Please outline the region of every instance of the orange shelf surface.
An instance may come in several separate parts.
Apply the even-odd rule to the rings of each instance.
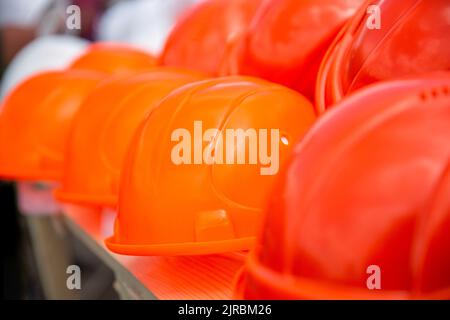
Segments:
[[[183,299],[190,300],[202,299],[206,300],[221,299],[232,299],[232,284],[234,277],[243,264],[246,253],[240,252],[216,255],[200,256],[166,257],[149,257],[117,255],[109,251],[104,244],[103,240],[112,230],[113,214],[99,210],[73,205],[63,205],[63,211],[70,227],[78,229],[76,233],[83,234],[84,241],[90,242],[88,246],[97,246],[104,258],[113,258],[108,260],[117,263],[116,267],[130,273],[134,278],[154,296],[158,299],[167,300]]]

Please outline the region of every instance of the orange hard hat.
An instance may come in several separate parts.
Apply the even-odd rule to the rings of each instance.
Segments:
[[[179,21],[175,26],[168,38],[160,60],[161,65],[181,67],[198,70],[214,76],[219,75],[222,65],[227,54],[234,46],[246,30],[257,10],[263,0],[206,0],[192,7]]]
[[[71,122],[85,96],[104,78],[103,74],[84,71],[56,71],[42,73],[29,78],[16,87],[5,99],[0,110],[0,147],[1,151],[0,164],[0,176],[5,178],[33,180],[56,180],[61,178],[65,145],[68,136]]]
[[[450,2],[446,0],[427,1],[423,0],[405,0],[401,1],[389,0],[367,0],[360,9],[341,31],[330,47],[321,65],[316,86],[316,97],[317,109],[321,112],[340,101],[346,95],[369,84],[380,81],[411,76],[416,76],[435,71],[450,71],[450,22],[446,13],[450,10]],[[411,35],[414,35],[414,41],[410,41]]]
[[[106,240],[107,247],[117,253],[135,255],[183,255],[206,254],[249,249],[253,242],[266,196],[278,171],[295,140],[299,140],[315,119],[312,105],[301,95],[287,88],[256,79],[245,77],[232,77],[201,81],[182,87],[169,94],[141,125],[129,147],[122,174],[119,194],[118,215],[115,224],[114,236]]]
[[[265,3],[251,25],[249,30],[235,51],[228,62],[231,73],[236,73],[257,76],[288,86],[299,91],[312,100],[314,96],[315,82],[320,63],[328,47],[343,25],[356,11],[361,4],[363,0],[318,0],[314,1],[296,0],[272,0]]]
[[[157,65],[157,59],[144,51],[133,47],[122,44],[110,43],[95,43],[90,45],[84,54],[79,57],[71,64],[70,69],[82,69],[93,70],[110,74],[127,73],[139,71],[149,70]]]
[[[131,140],[134,132],[145,117],[169,92],[182,85],[190,82],[202,79],[201,75],[191,72],[164,68],[166,69],[155,69],[149,72],[116,78],[96,88],[85,100],[78,114],[73,126],[66,156],[66,165],[61,187],[56,193],[57,199],[67,202],[108,206],[115,206],[117,201],[119,178],[127,147]]]
[[[295,150],[276,184],[268,205],[263,230],[254,251],[249,254],[245,267],[238,277],[236,291],[237,297],[249,299],[383,299],[450,298],[450,217],[448,172],[443,176],[445,169],[450,163],[450,74],[446,77],[395,81],[371,86],[345,99],[338,107],[327,112],[312,128]]]

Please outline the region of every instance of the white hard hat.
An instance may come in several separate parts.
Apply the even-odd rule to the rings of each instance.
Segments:
[[[89,42],[77,37],[66,35],[50,35],[37,38],[22,49],[14,58],[7,68],[3,76],[0,89],[0,98],[4,97],[10,89],[27,77],[41,71],[65,68],[80,54],[84,51]]]
[[[135,0],[133,1],[120,2],[110,8],[102,17],[99,23],[97,31],[97,39],[103,41],[107,41],[124,42],[135,45],[155,55],[160,53],[165,43],[167,37],[172,27],[181,13],[193,4],[203,0]]]
[[[70,3],[70,0],[0,0],[0,26],[15,26],[29,28],[34,28],[36,35],[45,35],[54,33],[58,31],[66,17],[66,10]]]
[[[25,26],[31,26],[36,25],[39,21],[40,17],[44,14],[45,10],[50,6],[54,0],[9,0],[0,0],[0,26],[6,25]]]

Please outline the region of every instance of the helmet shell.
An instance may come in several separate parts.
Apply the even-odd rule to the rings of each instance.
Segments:
[[[316,86],[316,99],[317,109],[321,112],[340,101],[345,96],[372,83],[383,81],[423,75],[433,72],[450,70],[450,22],[446,13],[450,10],[450,2],[446,0],[427,1],[423,0],[407,0],[403,1],[387,0],[367,0],[359,10],[343,29],[329,49],[321,65]],[[368,27],[372,18],[379,18],[380,28]],[[414,41],[411,41],[411,35],[414,35]]]
[[[72,63],[69,68],[79,70],[92,70],[109,74],[123,74],[142,71],[149,70],[156,66],[157,62],[156,58],[144,51],[129,45],[114,43],[105,43],[101,42],[90,45],[87,50]]]
[[[0,176],[13,179],[40,180],[59,180],[62,174],[65,150],[72,122],[85,96],[99,84],[104,78],[103,74],[93,72],[75,71],[62,71],[46,72],[33,76],[15,88],[5,99],[0,110],[0,149],[2,153],[0,159]]]
[[[237,282],[236,293],[238,297],[249,299],[369,299],[450,298],[450,278],[448,274],[449,231],[450,215],[448,203],[448,180],[448,166],[450,162],[450,94],[450,77],[395,81],[372,86],[351,96],[321,118],[295,150],[279,179],[269,202],[265,223],[257,244]],[[374,266],[380,269],[381,289],[370,291],[367,282]]]
[[[57,199],[72,203],[108,206],[114,207],[117,203],[119,179],[127,148],[138,126],[166,95],[179,86],[203,78],[200,74],[181,70],[156,68],[149,72],[117,77],[98,86],[84,101],[74,122],[65,159],[65,171],[61,186],[56,192]]]
[[[362,0],[317,0],[313,1],[301,0],[272,0],[265,3],[252,22],[248,31],[242,39],[235,54],[230,56],[230,63],[231,72],[261,77],[287,86],[297,90],[312,100],[314,99],[315,83],[320,63],[328,48],[344,23],[353,15],[361,4]]]
[[[179,67],[201,71],[212,76],[216,76],[222,73],[222,67],[228,54],[246,31],[259,6],[265,0],[205,0],[189,8],[174,27],[168,38],[160,59],[162,65]]]
[[[312,106],[304,97],[287,88],[256,79],[231,77],[203,81],[184,86],[169,94],[140,127],[129,148],[122,175],[119,197],[118,216],[116,220],[114,236],[106,240],[106,244],[112,251],[124,254],[151,255],[176,255],[209,254],[251,248],[261,216],[261,211],[276,174],[262,175],[260,163],[250,164],[250,138],[244,143],[230,145],[220,138],[229,129],[279,129],[279,136],[274,135],[270,132],[257,142],[275,138],[278,145],[279,165],[281,166],[295,141],[300,139],[315,118]],[[182,142],[173,136],[181,130],[188,136],[182,140],[192,142],[187,149],[179,153],[175,147]],[[185,154],[189,151],[188,162],[182,163],[175,161],[173,155]],[[236,163],[239,155],[244,155],[247,160],[241,164]],[[219,160],[208,163],[206,154],[215,159],[222,159],[222,165]],[[234,162],[225,162],[226,155],[234,156]],[[217,130],[206,137],[208,129]]]

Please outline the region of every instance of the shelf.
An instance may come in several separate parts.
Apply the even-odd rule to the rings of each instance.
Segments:
[[[243,265],[245,254],[240,252],[219,255],[174,257],[142,257],[118,255],[108,250],[103,243],[103,239],[111,234],[114,217],[112,212],[71,205],[65,205],[63,208],[64,216],[68,229],[113,270],[117,279],[116,288],[123,299],[183,299],[192,300],[203,299],[207,300],[214,299],[232,299],[232,285],[235,274]]]

